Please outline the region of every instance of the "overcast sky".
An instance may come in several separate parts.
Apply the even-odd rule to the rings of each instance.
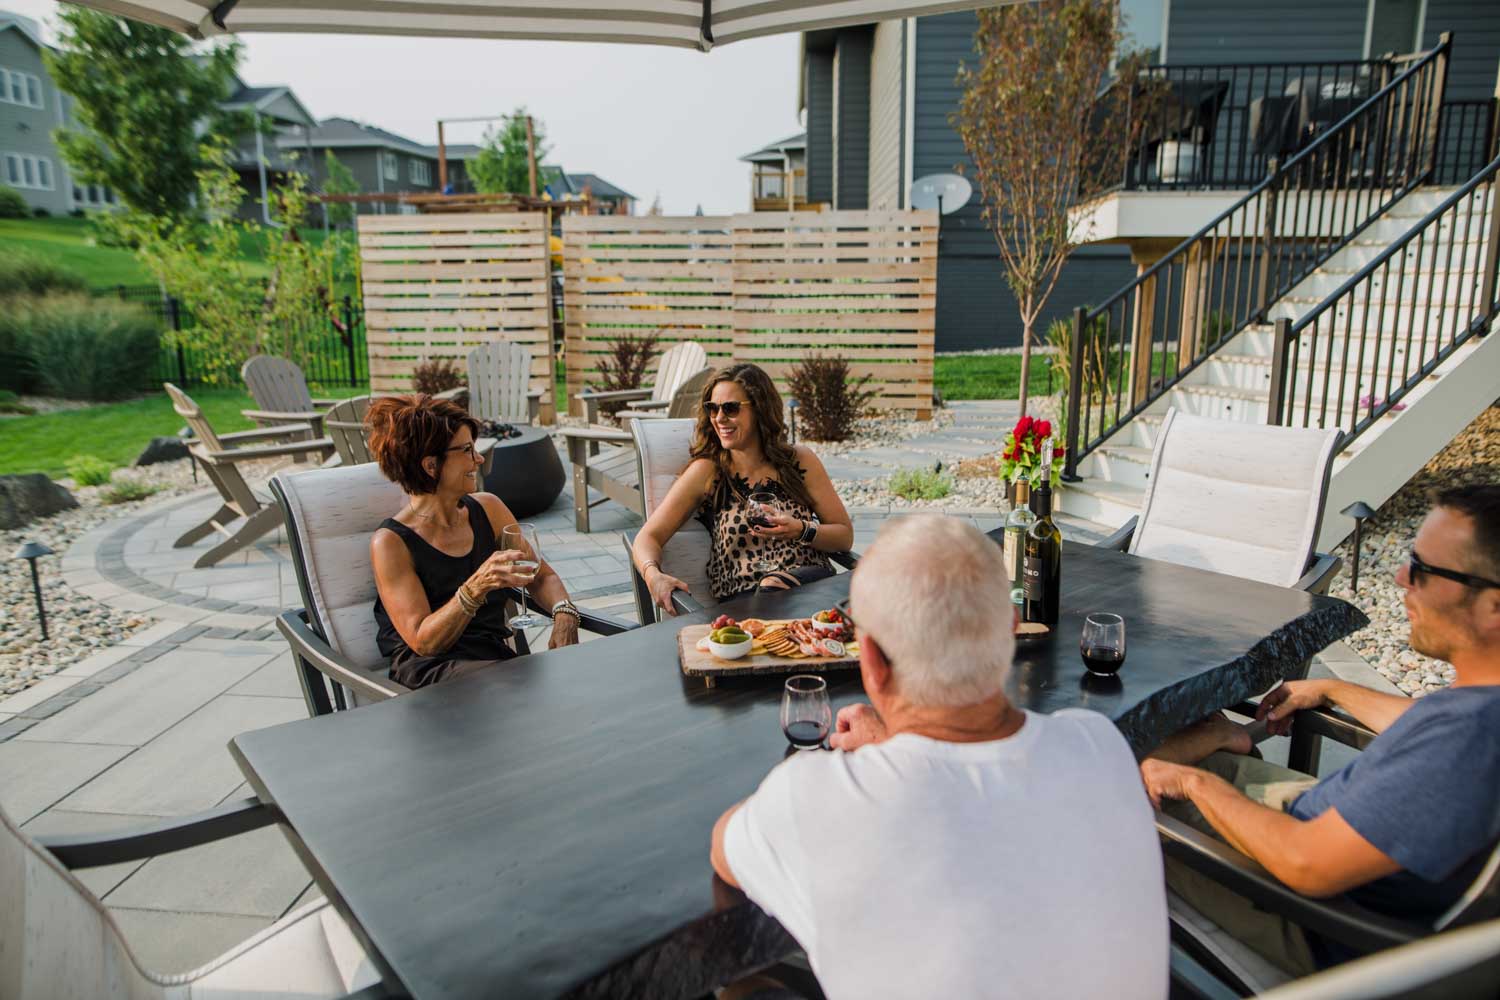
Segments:
[[[288,84],[315,117],[343,116],[377,125],[424,143],[436,142],[435,118],[507,113],[522,103],[546,126],[551,161],[571,172],[593,172],[637,196],[642,213],[658,192],[667,214],[691,214],[700,203],[707,214],[749,210],[749,167],[737,157],[800,130],[796,109],[797,35],[739,41],[706,54],[661,46],[352,36],[247,34],[241,37],[245,51],[240,75],[251,85]],[[0,7],[49,23],[57,7],[53,0],[0,0]],[[449,141],[479,141],[483,125],[451,126]]]

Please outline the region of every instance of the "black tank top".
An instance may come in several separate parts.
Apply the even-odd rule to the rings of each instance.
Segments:
[[[454,661],[506,659],[516,655],[507,643],[512,631],[505,624],[504,604],[507,590],[490,591],[482,607],[450,648],[432,657],[419,656],[406,645],[378,597],[373,608],[378,627],[377,644],[381,654],[391,659],[391,678],[409,687],[421,687],[437,666]],[[379,525],[396,533],[407,546],[431,609],[435,611],[451,600],[460,586],[497,550],[491,523],[481,504],[470,495],[460,498],[467,510],[474,540],[470,552],[456,557],[440,551],[407,526],[389,517]]]

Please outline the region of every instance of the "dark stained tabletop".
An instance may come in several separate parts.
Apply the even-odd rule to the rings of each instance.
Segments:
[[[280,807],[289,837],[330,899],[353,922],[389,978],[418,998],[616,996],[691,997],[783,955],[792,945],[776,923],[712,876],[707,856],[711,825],[725,808],[752,792],[787,750],[777,721],[782,677],[721,680],[714,689],[680,675],[674,633],[702,614],[514,661],[491,671],[360,709],[240,735],[230,748],[259,797]],[[1042,712],[1082,705],[1113,717],[1139,754],[1187,722],[1267,689],[1293,665],[1365,623],[1362,614],[1344,602],[1069,543],[1065,548],[1063,614],[1054,639],[1019,653],[1010,686],[1017,703]],[[1117,686],[1086,683],[1077,645],[1083,615],[1091,611],[1120,612],[1128,623],[1128,655]],[[847,594],[844,575],[786,593],[753,597],[724,609],[739,617],[809,615]],[[835,707],[860,698],[857,673],[830,674]]]

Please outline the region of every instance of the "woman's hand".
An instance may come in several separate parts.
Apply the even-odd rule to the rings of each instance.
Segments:
[[[671,596],[674,591],[680,590],[691,593],[689,587],[682,581],[657,569],[651,576],[648,585],[654,604],[669,616],[676,616],[677,612],[673,606]]]
[[[508,549],[493,553],[471,576],[466,584],[475,597],[482,597],[495,590],[516,587],[525,588],[535,577],[535,573],[528,574],[516,572],[514,564],[518,560],[525,558],[525,553],[519,550]]]
[[[758,537],[794,541],[799,539],[804,529],[805,522],[800,519],[781,512],[772,513],[768,512],[762,515],[773,523],[771,528],[752,525],[751,532]]]
[[[548,648],[553,649],[578,643],[578,620],[573,614],[559,613],[554,618]]]

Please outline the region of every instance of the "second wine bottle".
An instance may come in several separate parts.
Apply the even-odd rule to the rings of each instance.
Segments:
[[[1026,530],[1022,560],[1022,620],[1054,627],[1059,619],[1062,544],[1061,535],[1052,518],[1052,491],[1051,487],[1052,441],[1049,437],[1041,443],[1040,483],[1031,494],[1031,509],[1036,519]]]

